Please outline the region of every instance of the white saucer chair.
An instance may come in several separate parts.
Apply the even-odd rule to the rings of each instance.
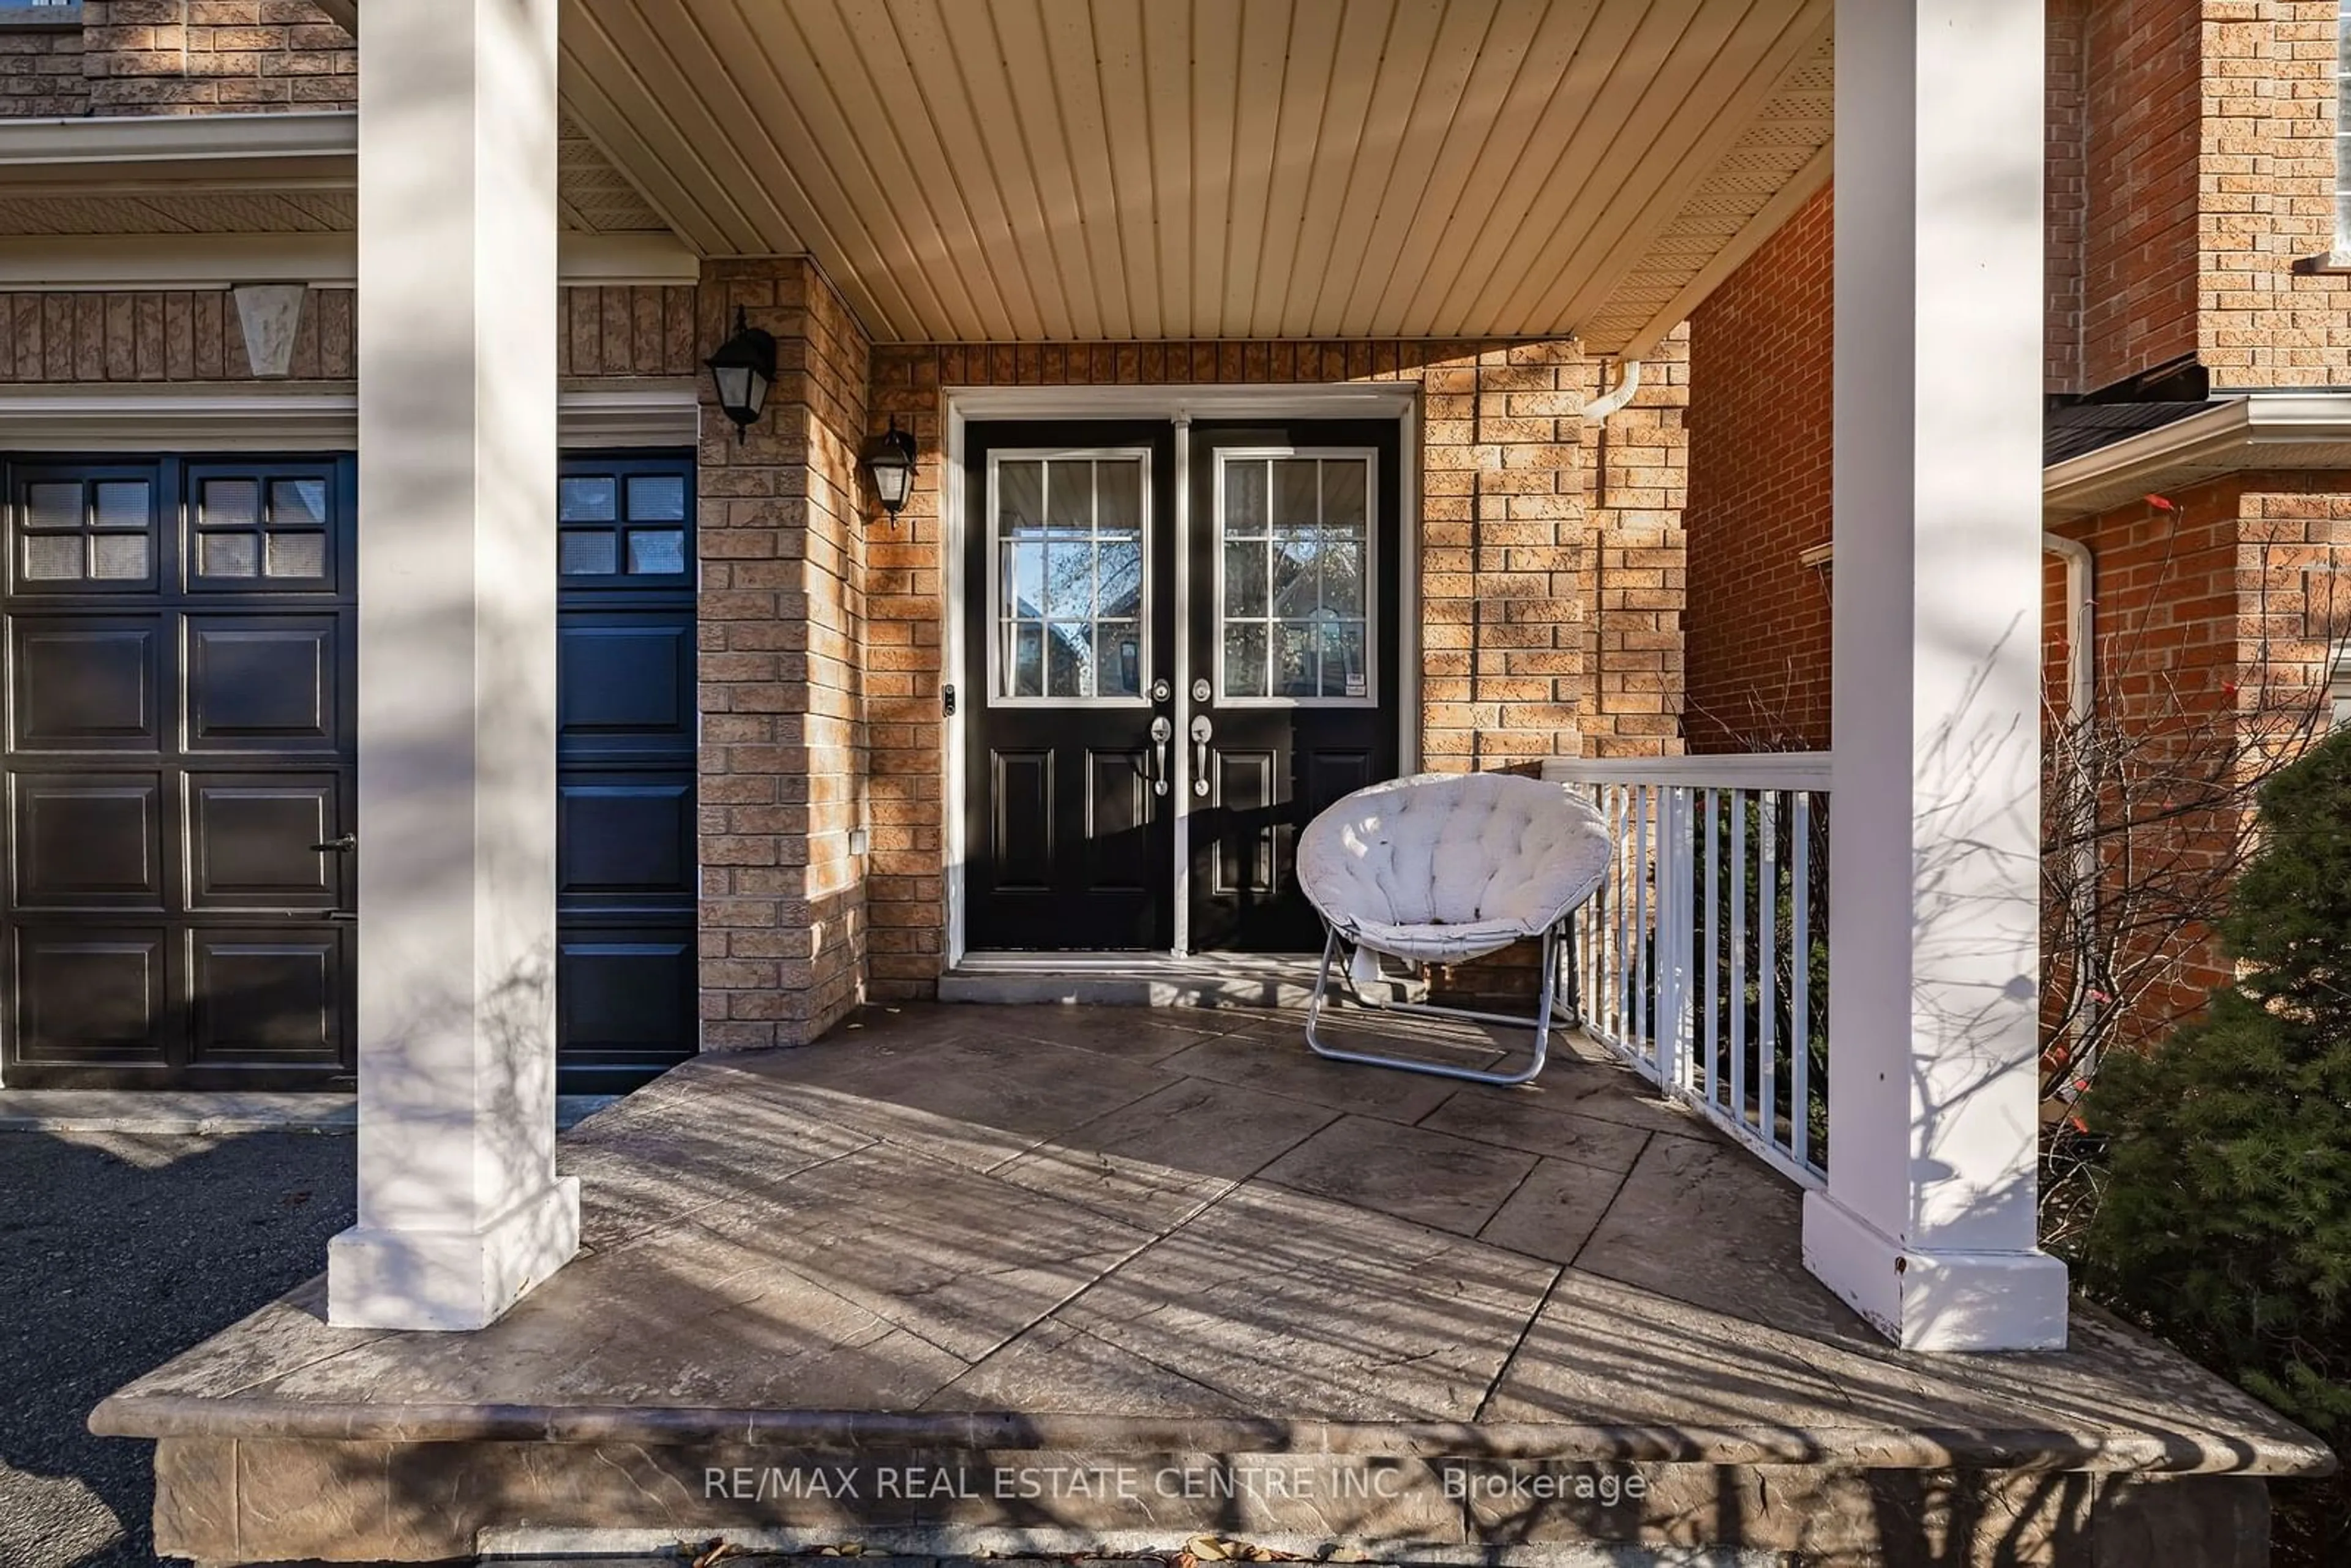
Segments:
[[[1345,797],[1317,816],[1301,835],[1296,857],[1300,883],[1326,925],[1326,943],[1306,1021],[1307,1043],[1322,1057],[1494,1084],[1524,1084],[1544,1066],[1553,1014],[1561,945],[1570,915],[1600,887],[1614,854],[1603,815],[1589,801],[1558,785],[1512,774],[1424,774],[1372,786]],[[1522,1069],[1486,1071],[1327,1046],[1318,1034],[1332,968],[1343,943],[1353,950],[1348,968],[1357,999],[1382,1010],[1518,1025],[1533,1030],[1532,1060]],[[1541,938],[1542,971],[1538,1011],[1532,1019],[1457,1008],[1374,1001],[1380,954],[1417,965],[1461,963],[1529,938]]]

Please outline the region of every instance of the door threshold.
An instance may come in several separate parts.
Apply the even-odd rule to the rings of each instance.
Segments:
[[[1320,954],[1090,952],[972,952],[938,982],[941,1001],[985,1004],[1076,1003],[1109,1006],[1303,1008],[1311,998]],[[1411,988],[1410,982],[1395,981],[1399,988]]]

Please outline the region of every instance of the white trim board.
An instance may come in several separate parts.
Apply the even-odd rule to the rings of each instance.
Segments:
[[[1176,425],[1177,485],[1173,516],[1176,526],[1176,691],[1173,711],[1177,735],[1170,799],[1188,804],[1189,637],[1186,634],[1191,591],[1188,569],[1190,423],[1195,419],[1393,419],[1399,424],[1399,472],[1396,510],[1400,607],[1397,693],[1400,772],[1414,773],[1420,764],[1418,582],[1421,533],[1418,451],[1421,398],[1417,383],[1282,384],[1270,385],[949,386],[944,389],[940,528],[943,682],[956,687],[956,711],[943,719],[944,861],[947,966],[951,970],[967,956],[967,918],[964,812],[966,727],[981,695],[963,690],[967,678],[965,430],[971,420],[1165,420]],[[1187,951],[1186,858],[1180,816],[1176,839],[1176,955]]]
[[[356,238],[350,231],[259,235],[91,235],[23,236],[0,239],[0,290],[44,291],[110,289],[215,289],[242,284],[287,282],[336,287],[357,285]],[[559,276],[562,283],[590,285],[691,285],[699,278],[700,259],[667,234],[593,234],[568,231],[559,235]]]
[[[0,451],[251,451],[350,450],[358,438],[357,399],[346,382],[314,391],[256,390],[249,382],[234,391],[132,386],[25,392],[0,388]],[[559,439],[564,446],[579,448],[693,444],[699,437],[697,391],[691,382],[666,379],[636,388],[564,391],[559,393]]]
[[[2053,524],[2099,513],[2158,492],[2251,469],[2351,469],[2351,392],[2268,392],[2245,395],[2052,465],[2043,470],[2043,520]]]

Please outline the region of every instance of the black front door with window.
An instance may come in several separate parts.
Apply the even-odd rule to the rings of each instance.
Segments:
[[[1296,831],[1330,800],[1395,772],[1398,756],[1398,430],[1393,421],[1193,424],[1186,476],[1176,476],[1172,423],[974,423],[967,432],[964,671],[967,946],[976,950],[1238,949],[1303,952],[1320,946],[1317,921],[1297,891],[1291,858]]]
[[[1007,424],[975,424],[967,430],[967,655],[961,688],[972,705],[965,763],[967,942],[983,948],[1165,949],[1173,940],[1173,815],[1166,771],[1174,750],[1165,699],[1173,642],[1174,528],[1166,507],[1175,486],[1174,432],[1167,423]]]
[[[1186,729],[1203,738],[1194,756],[1207,764],[1186,819],[1190,944],[1196,950],[1311,951],[1322,944],[1319,919],[1297,889],[1293,852],[1298,831],[1322,809],[1353,790],[1395,775],[1398,755],[1398,553],[1394,520],[1399,477],[1397,425],[1391,420],[1193,426],[1190,664],[1195,678]]]

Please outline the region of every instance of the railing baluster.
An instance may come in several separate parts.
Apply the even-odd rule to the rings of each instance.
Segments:
[[[1645,784],[1634,787],[1636,881],[1634,893],[1633,928],[1635,949],[1632,999],[1633,1005],[1633,1039],[1654,1065],[1655,1042],[1650,1031],[1650,994],[1655,982],[1654,947],[1650,931],[1651,905],[1651,824],[1652,788]]]
[[[1779,1057],[1781,1040],[1778,879],[1781,830],[1780,796],[1772,790],[1758,794],[1755,889],[1757,1013],[1756,1028],[1758,1129],[1768,1142],[1777,1143],[1781,1073]]]
[[[1558,761],[1545,765],[1545,777],[1585,786],[1612,839],[1612,874],[1576,915],[1580,936],[1575,967],[1587,1030],[1769,1163],[1798,1181],[1816,1187],[1825,1176],[1827,1147],[1812,1120],[1833,1057],[1816,1071],[1813,1058],[1820,1009],[1813,998],[1816,809],[1826,811],[1829,758],[1823,755],[1780,755]]]
[[[1710,1106],[1718,1100],[1718,1071],[1720,1044],[1719,1010],[1720,1000],[1719,862],[1719,791],[1710,789],[1705,792],[1704,896],[1705,1013],[1703,1041],[1705,1055],[1704,1083],[1706,1100]]]
[[[1810,928],[1809,907],[1810,837],[1810,793],[1800,790],[1792,793],[1792,913],[1791,1051],[1792,1061],[1791,1153],[1799,1165],[1809,1165],[1811,1093],[1810,1089]]]
[[[1735,789],[1731,793],[1731,955],[1729,985],[1731,1048],[1729,1063],[1731,1097],[1729,1110],[1733,1120],[1743,1125],[1747,1115],[1746,1014],[1747,961],[1747,906],[1746,817],[1748,791]]]

